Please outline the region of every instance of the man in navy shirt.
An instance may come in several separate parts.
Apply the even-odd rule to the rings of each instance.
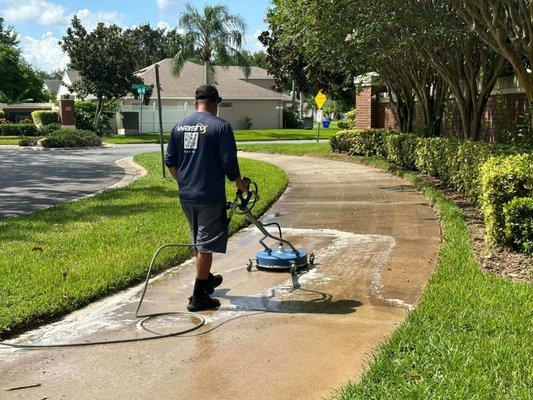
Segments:
[[[189,299],[188,311],[198,311],[220,307],[220,301],[210,296],[222,282],[222,275],[211,275],[212,253],[226,253],[228,226],[226,211],[225,176],[236,184],[237,189],[245,192],[248,184],[241,178],[237,156],[237,150],[232,128],[229,123],[217,117],[218,105],[222,100],[214,86],[202,85],[196,91],[195,100],[196,113],[186,118],[174,127],[166,151],[165,162],[173,177],[178,181],[181,206],[188,219],[192,243],[207,243],[196,246],[196,266],[197,274],[193,294]]]

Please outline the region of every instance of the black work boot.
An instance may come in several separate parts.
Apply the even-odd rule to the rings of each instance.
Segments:
[[[216,274],[218,275],[212,275],[214,274],[210,273],[207,281],[208,281],[206,288],[206,293],[210,295],[213,293],[216,287],[220,286],[223,281],[223,279],[222,275]]]
[[[193,294],[189,299],[189,303],[187,309],[192,312],[218,308],[220,305],[220,301],[217,299],[211,298],[206,291],[208,287],[208,280],[204,280],[196,279]]]

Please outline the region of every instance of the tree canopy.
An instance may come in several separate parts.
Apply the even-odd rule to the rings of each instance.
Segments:
[[[286,0],[274,0],[267,17],[269,31],[263,34],[263,42],[267,47],[269,68],[279,81],[299,78],[315,90],[321,88],[333,94],[352,89],[353,78],[373,71],[379,74],[402,131],[412,131],[415,121],[415,104],[419,104],[421,112],[416,122],[427,135],[440,135],[444,109],[450,92],[461,117],[463,138],[480,139],[482,114],[495,83],[506,69],[505,59],[482,40],[461,17],[460,12],[449,0],[301,0],[297,2]]]
[[[68,28],[66,34],[62,39],[61,44],[62,48],[70,57],[70,68],[77,70],[81,79],[73,84],[69,89],[76,92],[82,97],[94,95],[97,101],[94,126],[97,132],[99,128],[100,115],[104,107],[131,92],[133,83],[142,83],[142,79],[134,75],[137,65],[135,44],[130,36],[126,35],[117,25],[106,26],[102,23],[98,24],[94,31],[88,32],[82,25],[79,18],[75,16],[72,20],[72,26]]]
[[[176,29],[152,28],[148,22],[135,27],[124,30],[124,36],[131,38],[135,46],[136,69],[139,70],[167,58],[173,57],[183,45],[183,38]]]
[[[235,64],[241,66],[246,77],[250,75],[250,63],[242,48],[246,27],[244,20],[238,15],[233,15],[226,6],[219,5],[211,6],[207,5],[200,11],[190,4],[187,4],[179,20],[180,25],[185,31],[182,44],[175,55],[172,64],[174,74],[179,74],[186,61],[202,60],[205,67],[205,84],[214,83],[214,69],[212,65],[213,58],[217,60],[219,64],[225,66]]]
[[[507,59],[513,67],[520,83],[524,87],[529,103],[533,105],[533,74],[532,70],[533,64],[533,2],[529,0],[450,0],[459,10],[462,17],[487,45]]]
[[[5,25],[4,18],[0,16],[0,44],[1,44],[8,47],[14,47],[18,46],[19,43],[17,34],[12,27],[6,27]]]
[[[0,102],[10,104],[28,102],[41,102],[48,101],[49,97],[43,89],[44,81],[21,56],[18,49],[0,44],[0,78]]]

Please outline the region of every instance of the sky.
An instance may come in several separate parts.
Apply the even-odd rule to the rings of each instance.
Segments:
[[[123,27],[131,27],[148,21],[153,26],[177,28],[179,15],[187,1],[183,0],[94,0],[90,1],[76,0],[0,0],[0,15],[4,17],[6,24],[13,27],[19,36],[21,52],[25,59],[36,68],[48,72],[66,67],[69,59],[62,51],[58,43],[68,27],[73,16],[77,14],[86,28],[93,29],[98,22],[113,23]],[[257,39],[260,32],[266,29],[264,18],[270,0],[220,0],[216,1],[202,0],[189,0],[188,2],[199,8],[207,4],[226,4],[232,13],[240,14],[247,22],[246,41],[245,48],[251,51],[256,51],[264,49]]]

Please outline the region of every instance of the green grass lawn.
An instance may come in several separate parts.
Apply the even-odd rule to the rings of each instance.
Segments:
[[[0,145],[18,145],[19,141],[19,137],[17,136],[0,136]]]
[[[296,129],[264,129],[260,130],[239,130],[235,131],[235,136],[237,141],[259,140],[263,141],[276,140],[293,140],[316,139],[317,135],[317,129],[312,130]],[[144,134],[142,135],[137,135],[125,136],[113,135],[105,137],[105,142],[113,144],[127,144],[150,143],[159,143],[159,134]],[[327,128],[329,129],[320,128],[320,138],[324,139],[329,138],[335,134],[338,130],[337,128]],[[164,133],[164,140],[167,141],[170,135],[169,133]]]
[[[163,180],[160,176],[160,159],[157,153],[136,156],[136,160],[147,168],[149,173],[127,187],[104,192],[94,197],[64,204],[24,216],[0,220],[0,337],[6,337],[16,332],[78,308],[91,301],[140,281],[144,278],[152,254],[160,245],[170,242],[188,242],[189,230],[177,198],[176,183],[170,178]],[[241,163],[241,172],[258,182],[262,195],[256,211],[263,211],[283,190],[288,182],[286,176],[280,168],[263,162],[243,159]],[[158,271],[182,261],[191,255],[186,249],[171,249],[161,257],[157,267]],[[243,216],[235,216],[230,226],[233,231],[244,223]],[[228,198],[234,198],[234,186],[227,183]]]
[[[427,184],[414,173],[401,170],[379,158],[350,157],[329,153],[326,145],[269,145],[239,145],[242,150],[302,155],[307,154],[361,163],[389,170],[409,180],[422,190],[434,205],[442,220],[444,238],[436,269],[425,290],[418,306],[386,342],[376,351],[374,359],[360,381],[352,383],[339,390],[334,398],[345,400],[366,399],[530,399],[533,383],[533,286],[523,283],[514,283],[482,271],[476,261],[469,243],[467,229],[461,210],[438,190]]]

